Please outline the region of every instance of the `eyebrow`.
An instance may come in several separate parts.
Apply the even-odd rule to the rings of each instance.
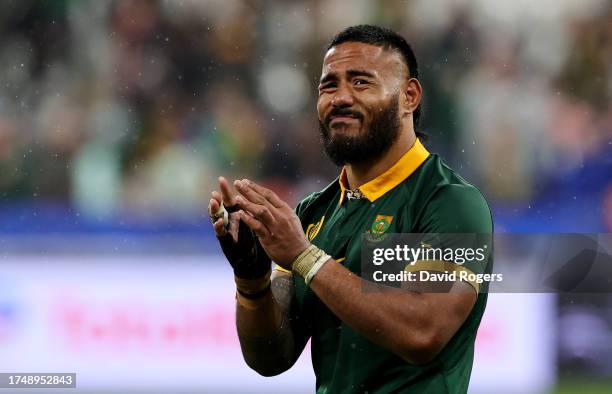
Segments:
[[[371,78],[375,78],[376,76],[372,72],[361,69],[350,69],[346,71],[346,72],[349,77],[363,76]],[[333,81],[338,79],[337,74],[338,73],[328,73],[320,80],[320,84],[327,83],[325,82]]]

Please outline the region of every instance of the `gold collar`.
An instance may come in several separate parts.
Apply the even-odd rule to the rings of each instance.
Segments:
[[[424,147],[418,138],[413,145],[395,164],[382,174],[357,188],[370,202],[373,202],[398,185],[412,174],[427,158],[430,154],[428,150]],[[344,201],[347,189],[347,180],[346,169],[344,166],[339,177],[339,182],[341,190],[339,205]]]

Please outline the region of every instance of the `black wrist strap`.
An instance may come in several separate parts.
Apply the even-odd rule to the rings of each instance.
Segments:
[[[229,215],[230,212],[231,213],[239,211],[240,209],[238,205],[239,204],[234,204],[236,205],[229,206],[225,206],[225,208]]]
[[[244,292],[237,288],[237,292],[243,297],[247,299],[254,300],[259,299],[263,297],[270,291],[271,287],[271,282],[270,280],[265,288],[257,292],[253,293],[248,293]]]

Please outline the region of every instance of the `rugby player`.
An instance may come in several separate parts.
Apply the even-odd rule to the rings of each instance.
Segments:
[[[409,44],[398,34],[378,26],[360,25],[347,28],[334,37],[325,53],[318,92],[317,110],[323,146],[329,158],[342,168],[339,177],[325,188],[304,198],[294,210],[274,193],[250,180],[236,180],[231,186],[225,178],[219,178],[220,192],[213,192],[209,207],[215,230],[223,250],[234,270],[237,293],[236,323],[245,363],[263,376],[273,376],[288,370],[295,362],[310,338],[317,393],[466,393],[470,379],[476,334],[486,303],[486,293],[472,283],[457,280],[443,293],[408,291],[363,291],[360,262],[361,233],[492,233],[492,221],[489,207],[480,192],[443,163],[439,156],[428,151],[414,129],[419,119],[422,94],[416,58]],[[427,265],[427,270],[444,271],[453,268],[441,262]],[[490,261],[489,255],[484,265],[461,268],[480,273],[485,272]],[[229,217],[216,216],[223,204]],[[271,259],[277,267],[271,271]]]

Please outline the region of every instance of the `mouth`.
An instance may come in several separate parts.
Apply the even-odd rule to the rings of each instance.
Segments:
[[[335,116],[333,117],[332,117],[330,122],[330,126],[333,126],[334,124],[343,123],[349,123],[355,121],[359,121],[359,119],[355,117],[351,116]]]
[[[335,125],[344,124],[348,124],[361,121],[361,117],[355,114],[356,115],[350,114],[338,114],[330,117],[329,123],[329,127],[334,127]]]

